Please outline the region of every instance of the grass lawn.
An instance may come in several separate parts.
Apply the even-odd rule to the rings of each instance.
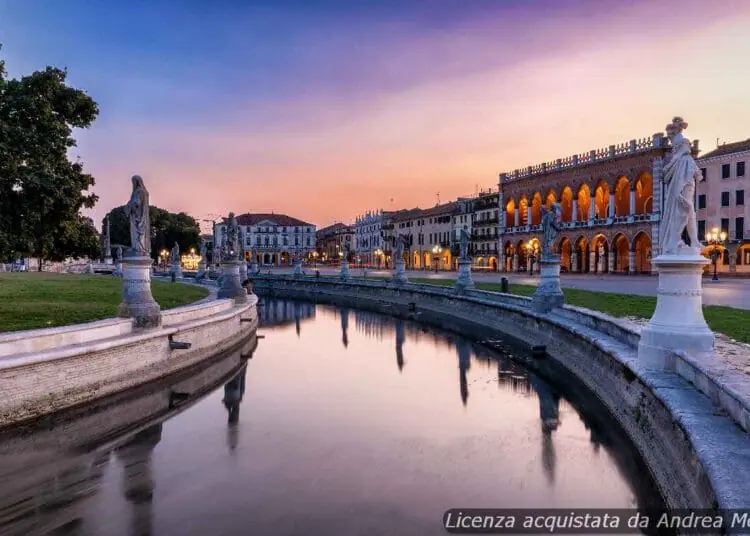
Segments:
[[[563,288],[566,303],[602,312],[615,317],[633,317],[647,319],[651,317],[655,309],[656,303],[656,297],[629,295],[590,291],[578,289]],[[714,306],[710,305],[703,307],[705,319],[712,330],[726,335],[738,341],[750,343],[750,311],[722,306]],[[536,286],[528,285],[509,284],[510,293],[523,296],[531,296],[536,290]],[[427,279],[409,278],[410,282],[414,283],[444,286],[453,286],[456,281],[445,279]],[[475,282],[477,289],[500,292],[502,286],[498,283]]]
[[[122,296],[122,279],[117,277],[29,272],[31,273],[0,273],[0,332],[13,331],[74,324],[114,317]],[[163,310],[191,303],[208,296],[208,289],[190,285],[152,281],[152,294]]]

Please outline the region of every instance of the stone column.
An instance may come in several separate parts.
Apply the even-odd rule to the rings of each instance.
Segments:
[[[578,206],[577,199],[574,198],[572,202],[572,221],[574,222],[578,221]]]
[[[630,216],[635,215],[636,205],[636,194],[635,190],[630,190],[629,195],[629,212]]]
[[[607,256],[608,262],[608,272],[611,273],[615,272],[615,266],[616,252],[614,252],[610,250]]]
[[[714,336],[705,321],[702,308],[702,274],[704,267],[711,262],[693,248],[683,247],[677,254],[661,255],[653,259],[652,263],[657,269],[659,278],[656,309],[648,324],[642,329],[638,352],[638,359],[645,368],[663,371],[674,371],[675,366],[674,352],[678,350],[689,352],[693,357],[708,363],[714,360]]]
[[[545,313],[557,307],[561,306],[564,302],[564,297],[560,285],[560,257],[557,255],[551,255],[540,260],[540,280],[536,290],[532,298],[532,308],[538,312]]]
[[[221,282],[221,286],[217,294],[217,298],[232,298],[238,304],[247,302],[247,291],[242,286],[240,278],[240,263],[245,261],[237,260],[224,260],[221,264],[222,269]]]
[[[471,276],[471,267],[472,261],[469,259],[459,259],[458,264],[458,275],[455,287],[457,292],[460,293],[474,288],[474,283]]]
[[[408,279],[405,270],[405,261],[401,258],[397,258],[394,263],[395,267],[395,273],[393,279],[395,283],[400,284],[407,283]]]
[[[631,250],[628,254],[629,272],[630,276],[631,275],[635,274],[636,269],[635,258],[635,252]]]
[[[517,252],[514,252],[512,256],[512,270],[513,272],[517,272],[519,267],[519,258]]]
[[[123,261],[123,300],[118,309],[117,315],[125,318],[129,317],[134,319],[135,328],[151,328],[161,326],[160,306],[154,299],[151,292],[151,269],[152,259],[147,256],[124,256]]]
[[[608,213],[608,217],[610,218],[614,218],[615,216],[615,197],[614,193],[610,193],[609,198]]]
[[[578,255],[577,250],[573,249],[571,253],[571,272],[578,272]]]
[[[598,262],[598,266],[597,270],[600,274],[605,272],[604,268],[605,264],[605,257],[603,248],[599,248],[598,253],[599,253]]]
[[[595,197],[593,197],[589,199],[589,211],[588,220],[591,221],[595,219],[596,215]]]
[[[663,167],[664,163],[662,158],[659,157],[654,159],[652,169],[652,185],[653,191],[652,212],[657,212],[661,214],[663,213],[662,201],[663,179]],[[658,243],[656,240],[654,244]]]
[[[595,271],[596,267],[596,253],[594,250],[590,250],[589,255],[589,272],[592,273]]]
[[[514,210],[514,226],[517,227],[520,225],[520,206],[516,206]]]

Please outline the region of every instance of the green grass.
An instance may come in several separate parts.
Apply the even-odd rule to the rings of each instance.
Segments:
[[[74,324],[114,317],[122,296],[122,279],[117,277],[43,273],[1,273],[0,278],[0,332],[13,331]],[[163,310],[191,303],[208,296],[208,289],[190,285],[152,281],[152,294]]]
[[[651,317],[655,309],[656,303],[656,297],[590,291],[578,289],[563,288],[566,304],[583,307],[605,313],[615,317],[631,317],[647,319]],[[705,319],[712,330],[726,335],[738,341],[750,343],[750,311],[722,306],[714,306],[710,305],[703,307]],[[536,286],[528,285],[509,284],[510,293],[523,296],[531,296],[536,290]],[[456,281],[449,279],[430,279],[410,278],[409,282],[421,284],[429,284],[441,286],[453,286]],[[500,292],[502,286],[498,283],[476,282],[476,289]]]

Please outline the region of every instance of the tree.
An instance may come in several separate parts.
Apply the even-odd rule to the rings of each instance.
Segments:
[[[187,252],[191,248],[198,248],[200,243],[200,231],[199,226],[195,219],[183,212],[177,213],[172,213],[152,205],[149,209],[149,213],[151,225],[151,258],[157,258],[161,250],[170,250],[176,241],[179,245],[181,252]],[[130,239],[129,220],[126,214],[125,206],[119,206],[111,210],[108,214],[110,222],[111,244],[114,246],[119,245],[130,247]],[[102,222],[103,229],[106,224],[106,215]]]
[[[93,207],[99,197],[87,191],[95,184],[94,177],[84,172],[81,161],[71,162],[68,156],[69,149],[77,145],[72,135],[73,128],[88,128],[98,116],[98,108],[93,99],[80,90],[66,85],[67,71],[49,67],[18,79],[6,79],[4,62],[0,61],[0,257],[7,257],[17,254],[28,254],[40,258],[39,270],[44,260],[79,255],[81,248],[86,249],[91,231],[80,217],[80,209]],[[84,240],[83,244],[76,243],[74,237]]]

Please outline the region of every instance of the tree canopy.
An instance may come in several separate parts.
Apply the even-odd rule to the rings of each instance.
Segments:
[[[181,252],[188,252],[190,248],[198,248],[200,243],[200,230],[198,222],[193,218],[184,212],[173,213],[152,205],[149,209],[149,213],[151,225],[151,258],[157,258],[160,251],[164,249],[170,250],[177,241]],[[112,209],[102,221],[102,229],[106,227],[106,217],[109,216],[110,222],[110,241],[113,248],[119,245],[130,248],[130,237],[129,222],[124,205]]]
[[[81,208],[92,208],[99,197],[87,191],[96,183],[91,175],[84,172],[82,162],[69,160],[68,151],[77,144],[72,134],[74,128],[89,128],[98,115],[98,105],[87,94],[66,84],[67,71],[49,67],[18,79],[7,79],[4,62],[0,59],[0,260],[19,255],[31,255],[43,261],[88,255],[93,243],[98,243],[98,234],[90,220],[80,215]]]

